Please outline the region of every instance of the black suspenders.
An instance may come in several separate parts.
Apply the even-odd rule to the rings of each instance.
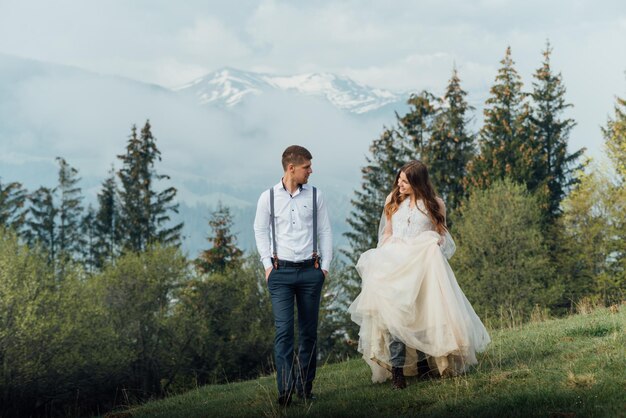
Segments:
[[[270,196],[270,222],[273,250],[273,264],[275,269],[278,269],[278,262],[276,236],[275,216],[274,201],[274,189],[272,186],[269,190]],[[318,223],[317,214],[317,191],[316,187],[312,187],[313,203],[313,250],[312,257],[314,260],[314,266],[317,270],[319,267],[319,262],[320,258],[317,249],[317,221]]]

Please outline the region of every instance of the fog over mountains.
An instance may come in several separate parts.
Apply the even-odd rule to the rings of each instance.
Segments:
[[[120,168],[116,155],[123,153],[133,123],[140,126],[149,118],[163,158],[156,170],[171,176],[171,184],[179,189],[178,198],[181,204],[180,217],[185,223],[184,249],[193,257],[205,246],[210,212],[219,201],[231,208],[235,217],[234,231],[242,248],[248,250],[254,247],[252,224],[257,198],[261,191],[278,182],[281,176],[280,156],[286,145],[301,144],[314,154],[312,182],[325,193],[331,213],[337,245],[342,243],[341,233],[347,229],[345,220],[351,208],[349,201],[360,182],[360,171],[372,140],[395,121],[394,111],[405,112],[408,93],[396,93],[362,85],[346,77],[325,73],[287,76],[255,73],[226,68],[214,72],[180,87],[172,89],[128,79],[89,72],[76,68],[36,61],[0,54],[0,178],[3,182],[20,181],[29,189],[56,184],[57,168],[54,157],[61,156],[79,170],[86,205],[94,202],[102,182],[112,167]]]

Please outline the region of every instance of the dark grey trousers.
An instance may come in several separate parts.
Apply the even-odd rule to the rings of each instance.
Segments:
[[[405,363],[406,351],[406,347],[404,343],[392,335],[391,340],[389,345],[390,355],[390,360],[392,367],[403,367]]]
[[[406,347],[403,342],[392,335],[390,339],[389,349],[390,351],[390,362],[392,367],[396,367],[400,368],[405,366],[406,352]],[[417,365],[417,369],[418,375],[422,375],[428,373],[430,370],[425,354],[420,351],[417,351],[418,360]]]
[[[316,372],[317,340],[317,332],[319,309],[324,276],[322,270],[312,266],[303,268],[289,267],[282,267],[272,270],[268,279],[268,288],[270,293],[276,333],[275,337],[274,348],[278,390],[280,395],[291,394],[295,388],[299,393],[310,393]],[[298,354],[294,355],[294,308],[297,304],[298,318]]]

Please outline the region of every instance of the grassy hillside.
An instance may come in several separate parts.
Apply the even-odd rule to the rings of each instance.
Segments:
[[[277,393],[273,376],[245,382],[202,387],[184,394],[117,412],[117,416],[178,418],[234,416],[238,417],[289,416],[332,417],[339,416],[368,417],[372,416],[473,417],[624,417],[626,409],[626,304],[618,310],[600,309],[588,314],[529,324],[520,328],[492,332],[492,345],[480,357],[478,366],[465,376],[431,381],[418,381],[409,377],[409,387],[403,391],[392,391],[389,384],[371,384],[369,369],[362,360],[353,360],[319,367],[314,389],[318,400],[306,403],[296,398],[289,408],[280,408],[276,402]]]

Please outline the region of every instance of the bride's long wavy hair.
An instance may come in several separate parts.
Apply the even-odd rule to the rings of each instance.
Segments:
[[[408,196],[401,194],[399,189],[398,182],[401,173],[405,173],[409,184],[414,192],[416,199],[422,199],[424,202],[430,217],[438,233],[443,234],[447,229],[445,225],[445,218],[436,199],[437,195],[429,178],[427,167],[421,161],[413,160],[401,167],[396,176],[392,191],[390,200],[385,204],[384,211],[387,219],[391,219],[391,216],[398,210],[399,206]]]

